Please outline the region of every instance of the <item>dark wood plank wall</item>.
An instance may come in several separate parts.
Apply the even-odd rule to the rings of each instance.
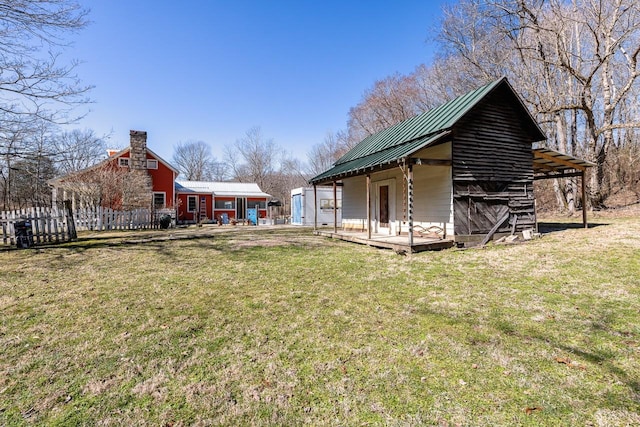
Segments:
[[[516,219],[516,232],[535,227],[535,211],[533,197],[533,183],[514,182],[510,183],[481,182],[454,183],[454,217],[455,235],[486,234],[503,215],[508,210]],[[506,222],[498,229],[499,233],[511,231],[512,224]],[[501,185],[502,189],[497,189],[495,185]]]
[[[535,215],[533,189],[532,148],[533,130],[528,117],[512,94],[506,87],[501,87],[488,97],[460,122],[453,131],[452,158],[452,171],[454,186],[454,226],[456,235],[486,234],[504,214],[508,210],[511,215],[510,221],[516,220],[516,232],[535,226]],[[512,224],[506,222],[497,232],[507,232],[511,230]]]

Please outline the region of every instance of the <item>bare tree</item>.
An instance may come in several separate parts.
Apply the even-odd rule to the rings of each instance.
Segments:
[[[226,163],[214,160],[207,162],[205,175],[208,180],[219,182],[227,181],[230,177],[229,176],[229,172]]]
[[[224,175],[224,166],[217,161],[213,155],[212,157],[210,146],[203,141],[189,141],[185,142],[179,142],[174,148],[173,162],[180,172],[181,176],[185,179],[198,181],[211,180]]]
[[[51,189],[46,182],[55,176],[56,171],[54,163],[50,157],[42,155],[36,155],[28,159],[19,160],[13,165],[14,169],[14,173],[12,179],[12,186],[11,203],[13,208],[23,208],[35,206],[50,206],[51,202]]]
[[[327,133],[323,142],[313,146],[307,155],[308,167],[308,173],[311,177],[316,176],[327,170],[343,155],[350,149],[342,133],[327,132]]]
[[[294,188],[306,185],[309,176],[305,173],[302,165],[299,160],[295,159],[289,155],[271,139],[264,138],[260,127],[254,127],[247,131],[244,137],[237,140],[235,144],[226,149],[225,157],[232,175],[232,179],[242,182],[252,182],[257,183],[261,190],[282,201],[287,201],[290,196],[290,191]]]
[[[105,163],[92,168],[62,177],[58,185],[67,192],[67,198],[72,198],[77,206],[84,206],[91,207],[100,206],[118,210],[122,209],[127,210],[138,208],[149,208],[152,202],[149,188],[148,175],[134,169],[119,167],[112,163]]]
[[[350,110],[348,125],[350,139],[360,141],[366,137],[413,116],[422,111],[419,106],[424,105],[424,101],[420,99],[421,89],[414,74],[402,75],[397,73],[384,79],[375,82],[372,88],[366,91],[361,102]]]
[[[439,39],[448,58],[459,62],[460,67],[449,67],[450,73],[472,79],[494,78],[500,75],[507,75],[547,131],[550,147],[571,154],[585,157],[597,163],[590,181],[591,202],[600,206],[610,192],[610,183],[613,178],[608,158],[617,135],[618,139],[630,129],[640,126],[637,111],[623,110],[626,100],[637,100],[639,71],[637,61],[640,50],[640,9],[636,2],[629,0],[555,0],[549,1],[527,0],[463,0],[450,7],[445,17]],[[574,206],[576,187],[574,180],[570,179],[554,185],[559,204],[571,211]]]
[[[66,122],[70,119],[68,114],[73,106],[87,101],[85,96],[90,87],[82,85],[74,72],[76,63],[61,64],[61,53],[67,45],[65,37],[86,27],[88,11],[72,0],[25,0],[23,1],[0,1],[0,92],[0,124],[5,127],[7,123],[15,122],[26,115],[54,122]]]
[[[277,170],[279,160],[283,157],[283,151],[272,139],[268,139],[263,136],[261,128],[256,126],[248,130],[243,138],[237,140],[232,146],[228,146],[225,150],[225,158],[232,174],[232,178],[241,182],[256,182],[262,190],[268,193],[273,190],[272,176]]]
[[[280,161],[279,170],[271,176],[271,189],[269,193],[277,199],[283,202],[283,206],[282,213],[286,215],[290,214],[290,207],[287,203],[290,198],[291,190],[295,188],[306,186],[310,177],[304,170],[303,166],[299,160],[285,155]]]
[[[0,186],[2,197],[2,209],[12,209],[18,207],[25,207],[24,203],[28,200],[35,200],[34,197],[42,202],[48,202],[50,198],[41,196],[46,193],[46,187],[38,185],[51,177],[52,170],[48,166],[52,164],[52,159],[49,147],[49,142],[55,129],[50,123],[39,120],[32,120],[25,117],[23,121],[14,123],[10,127],[0,128]],[[25,187],[25,182],[31,182],[37,185],[30,189]],[[32,175],[42,171],[42,176]]]
[[[76,62],[63,63],[60,56],[68,46],[67,37],[86,26],[88,11],[72,0],[40,0],[0,1],[0,183],[3,209],[7,209],[21,203],[22,196],[18,196],[15,178],[24,183],[25,177],[48,169],[37,166],[49,163],[51,152],[48,141],[54,129],[46,124],[71,122],[75,119],[70,114],[74,107],[87,102],[86,94],[90,88],[81,84],[75,73]],[[42,131],[46,126],[47,140],[42,139]],[[32,182],[40,183],[42,176]]]
[[[67,174],[85,169],[105,159],[106,155],[105,137],[97,136],[93,130],[89,129],[82,130],[78,129],[63,132],[52,139],[52,155],[56,160],[57,167],[60,174]]]

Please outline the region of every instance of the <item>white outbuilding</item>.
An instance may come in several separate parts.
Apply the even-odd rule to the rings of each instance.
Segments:
[[[337,186],[335,201],[337,205],[337,209],[334,214],[334,191],[332,186],[317,186],[315,198],[313,187],[302,187],[291,190],[291,224],[296,225],[313,226],[316,219],[318,226],[334,226],[334,221],[338,220],[336,226],[341,227],[342,209],[342,188]],[[314,206],[316,206],[316,211],[314,214]]]

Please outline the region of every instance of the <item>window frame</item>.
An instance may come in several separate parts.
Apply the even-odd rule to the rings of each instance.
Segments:
[[[130,158],[128,157],[119,157],[118,160],[118,166],[121,167],[129,167],[130,165]]]
[[[164,192],[158,191],[154,191],[153,194],[153,201],[152,199],[154,209],[162,209],[166,208],[166,193]],[[163,202],[161,206],[159,208],[157,203],[156,202],[156,197],[160,195],[162,195]]]
[[[158,162],[158,160],[154,159],[147,159],[147,169],[157,170],[159,165]],[[149,166],[153,164],[155,164],[155,167]]]
[[[198,196],[194,195],[188,195],[187,198],[187,212],[192,213],[197,212],[197,208]],[[193,209],[190,209],[191,200],[193,200]]]

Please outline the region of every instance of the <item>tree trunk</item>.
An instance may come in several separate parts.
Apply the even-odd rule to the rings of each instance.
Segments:
[[[575,194],[571,185],[570,184],[570,179],[564,179],[564,185],[562,186],[556,181],[554,184],[554,189],[556,193],[557,200],[561,200],[562,206],[560,207],[566,209],[568,214],[571,215],[575,213]],[[567,134],[567,127],[566,118],[563,112],[558,112],[554,114],[554,121],[556,129],[556,139],[558,151],[564,153],[568,153]]]

